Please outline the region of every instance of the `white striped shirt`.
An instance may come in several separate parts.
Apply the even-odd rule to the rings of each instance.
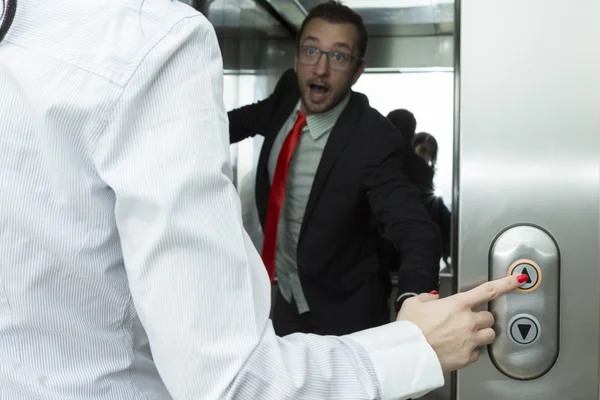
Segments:
[[[15,22],[0,47],[0,399],[164,400],[169,399],[347,399],[402,398],[433,389],[443,383],[439,362],[418,328],[404,321],[341,338],[297,334],[278,339],[269,320],[270,290],[265,268],[242,226],[239,199],[231,181],[227,121],[222,92],[222,64],[215,33],[208,21],[188,6],[167,0],[19,0]]]

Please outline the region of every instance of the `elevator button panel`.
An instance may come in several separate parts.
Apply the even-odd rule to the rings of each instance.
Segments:
[[[498,279],[508,275],[527,274],[528,280],[518,289],[490,302],[489,307],[496,320],[496,339],[489,347],[489,354],[495,366],[504,374],[514,379],[523,380],[536,379],[549,371],[556,361],[559,352],[560,270],[560,256],[558,247],[554,239],[542,229],[531,225],[518,225],[505,230],[496,237],[490,249],[489,266],[490,279]]]

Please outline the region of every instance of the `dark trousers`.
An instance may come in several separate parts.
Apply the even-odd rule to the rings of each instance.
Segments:
[[[317,330],[311,320],[310,312],[299,314],[297,306],[293,297],[291,303],[287,302],[278,289],[275,299],[272,316],[273,323],[276,334],[281,337],[293,333],[317,333]]]

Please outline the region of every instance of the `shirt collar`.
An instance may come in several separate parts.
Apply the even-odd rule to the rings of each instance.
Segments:
[[[333,128],[339,117],[345,108],[349,101],[351,93],[349,92],[340,103],[330,110],[326,112],[307,116],[307,127],[313,140],[317,140],[325,134],[330,132]],[[300,110],[301,101],[298,101],[293,116],[294,123],[297,117],[297,111]]]

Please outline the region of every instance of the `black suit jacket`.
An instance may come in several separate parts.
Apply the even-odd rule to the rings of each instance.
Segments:
[[[428,292],[438,288],[440,251],[440,232],[428,215],[419,198],[419,192],[402,172],[403,144],[400,136],[385,117],[369,106],[366,96],[352,91],[350,100],[331,132],[322,156],[309,197],[299,238],[297,256],[298,271],[305,296],[311,310],[311,317],[321,334],[345,334],[389,322],[388,298],[390,291],[389,270],[383,266],[378,254],[379,228],[372,223],[372,216],[381,224],[383,234],[403,254],[402,258],[400,292]],[[281,78],[271,96],[265,100],[229,112],[230,137],[232,144],[260,133],[265,137],[258,164],[256,183],[256,201],[261,222],[264,227],[267,211],[270,183],[267,165],[274,139],[299,100],[300,96],[296,74],[290,69]]]

